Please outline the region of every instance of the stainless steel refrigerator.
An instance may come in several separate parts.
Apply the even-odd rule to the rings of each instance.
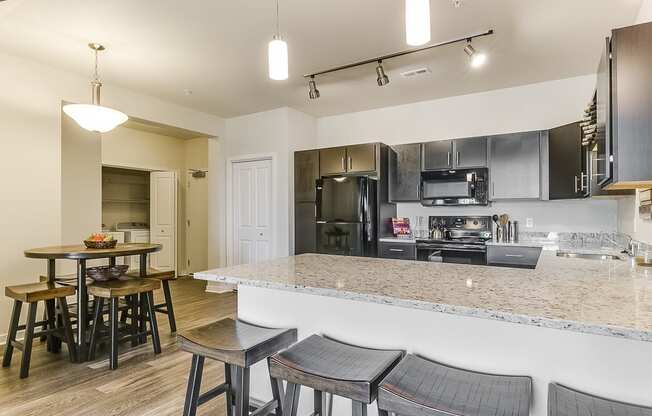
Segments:
[[[377,180],[368,177],[356,176],[347,176],[343,177],[327,177],[317,181],[317,253],[375,257],[377,248],[377,217],[376,200]]]

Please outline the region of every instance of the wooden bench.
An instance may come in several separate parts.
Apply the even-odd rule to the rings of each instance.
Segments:
[[[72,287],[61,287],[51,283],[34,283],[5,287],[5,295],[14,300],[14,304],[3,359],[3,367],[9,367],[11,363],[14,347],[22,351],[20,378],[28,378],[33,341],[35,336],[45,336],[49,340],[53,337],[58,337],[67,344],[69,355],[71,362],[76,362],[76,349],[66,300],[66,296],[74,295],[76,290]],[[46,315],[44,321],[36,322],[37,306],[40,301],[44,301],[46,308]],[[23,302],[29,305],[27,320],[25,325],[19,324]],[[25,330],[24,341],[20,342],[16,340],[18,330]],[[58,343],[48,342],[52,352],[58,352]],[[35,327],[43,325],[43,329],[35,334]],[[60,317],[56,312],[56,301],[59,305]],[[56,324],[59,319],[62,325]]]

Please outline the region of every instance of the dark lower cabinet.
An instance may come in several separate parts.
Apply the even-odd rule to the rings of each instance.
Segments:
[[[551,129],[548,136],[549,180],[549,199],[567,199],[578,198],[584,195],[584,193],[588,186],[588,172],[582,170],[582,160],[581,131],[579,122],[569,124]]]
[[[317,253],[316,240],[316,219],[315,214],[316,210],[316,206],[315,202],[296,202],[295,207],[295,254],[313,253]]]
[[[379,257],[384,258],[396,259],[409,260],[416,260],[416,243],[400,242],[395,243],[393,242],[385,242],[381,241],[379,244]]]

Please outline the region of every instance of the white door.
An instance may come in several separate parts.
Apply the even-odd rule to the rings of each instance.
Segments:
[[[252,264],[270,259],[273,254],[272,246],[273,236],[271,227],[272,195],[272,161],[268,159],[240,162],[234,162],[232,166],[232,197],[233,237],[232,242],[233,264]]]
[[[173,171],[167,172],[152,172],[150,175],[150,239],[152,243],[162,244],[162,250],[150,256],[150,266],[155,269],[166,271],[172,270],[176,270],[176,260],[177,256],[176,237],[177,203],[177,174]]]

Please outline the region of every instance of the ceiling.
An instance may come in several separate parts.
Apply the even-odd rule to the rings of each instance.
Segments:
[[[461,8],[455,8],[450,0],[431,0],[432,42],[438,42],[493,28],[496,35],[475,40],[474,46],[489,53],[489,62],[479,70],[469,69],[461,45],[454,45],[386,61],[385,66],[392,83],[377,88],[373,64],[317,78],[321,99],[309,101],[303,74],[405,49],[403,0],[280,0],[281,34],[288,41],[290,77],[287,81],[273,81],[267,78],[267,44],[274,33],[275,0],[65,0],[7,0],[0,3],[0,51],[37,60],[90,77],[93,57],[85,44],[91,41],[103,43],[107,48],[100,61],[100,73],[106,88],[117,85],[212,114],[228,117],[287,106],[318,116],[342,113],[569,77],[594,72],[609,28],[633,24],[642,0],[463,0]],[[399,72],[424,66],[431,68],[429,76],[401,79]]]

